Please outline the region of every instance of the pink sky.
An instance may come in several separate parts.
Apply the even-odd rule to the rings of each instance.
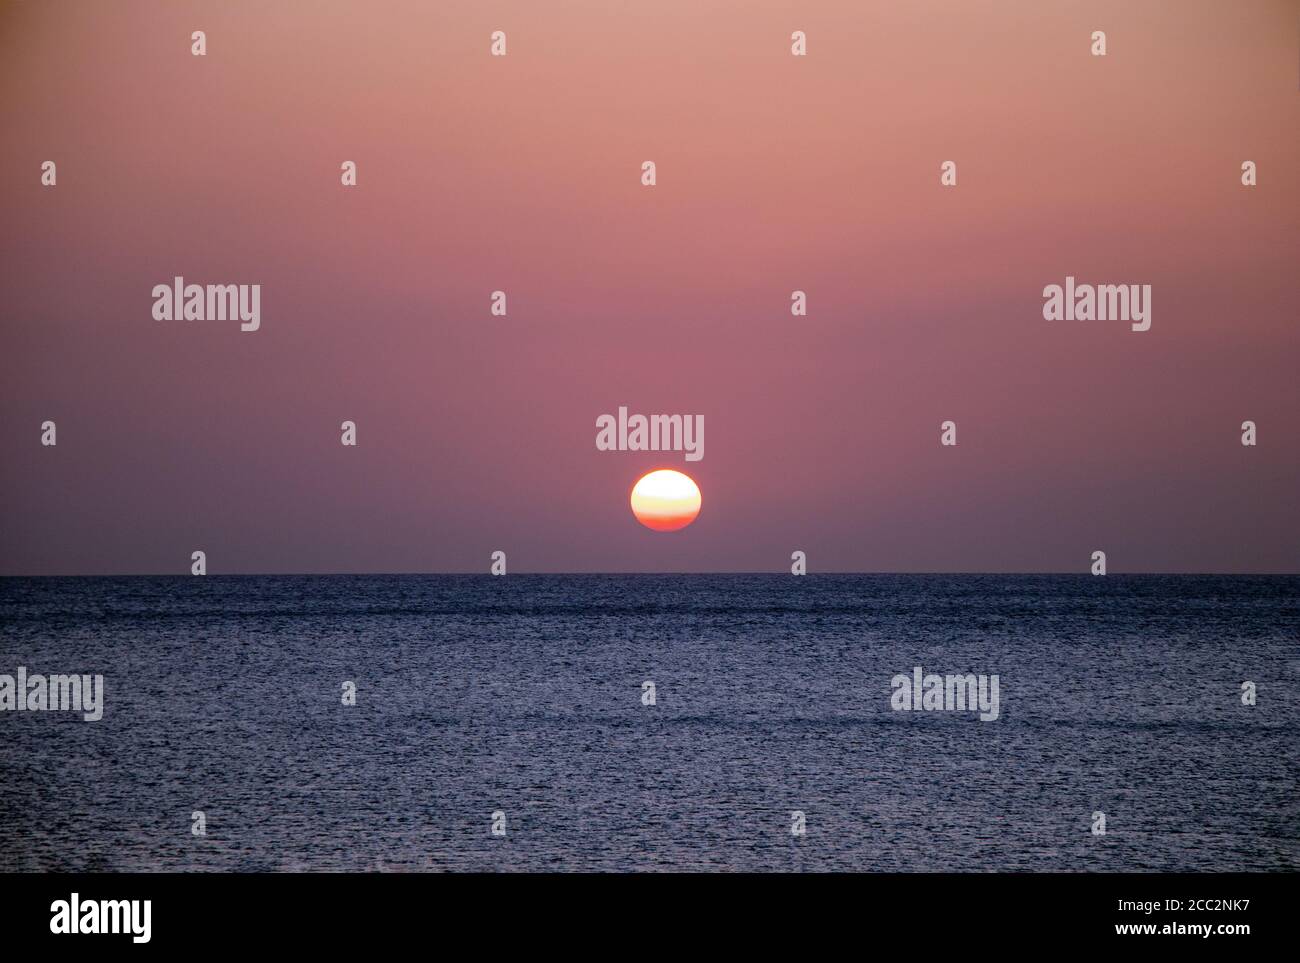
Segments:
[[[205,549],[213,572],[486,571],[492,550],[506,550],[512,571],[787,571],[792,550],[807,551],[810,571],[1086,571],[1092,550],[1106,550],[1111,571],[1300,571],[1300,313],[1296,286],[1300,231],[1300,34],[1295,3],[658,2],[181,4],[12,3],[0,9],[0,398],[0,574],[188,572],[190,551]],[[195,282],[262,284],[262,330],[241,334],[237,322],[154,322],[150,289],[178,275]],[[1045,322],[1041,290],[1070,274],[1083,282],[1152,284],[1153,328],[1136,334],[1123,322]],[[624,405],[634,412],[704,415],[706,457],[595,450],[595,419]],[[680,533],[653,534],[632,518],[627,495],[637,476],[660,466],[687,471],[704,492],[701,517]],[[957,421],[958,447],[939,447],[939,423]],[[488,55],[492,30],[508,32],[508,57]],[[358,423],[358,448],[338,444],[341,421]],[[939,186],[941,161],[958,163],[958,187]],[[809,316],[789,315],[792,290],[808,292]],[[488,315],[494,289],[508,292],[508,317]],[[342,161],[358,162],[358,187],[339,185]],[[39,445],[43,420],[58,422],[58,447]],[[1089,55],[1091,31],[1107,31],[1107,57]],[[790,56],[792,30],[807,32],[809,56]],[[657,162],[658,185],[640,186],[641,161]],[[194,29],[207,31],[208,56],[190,56]],[[57,187],[40,185],[42,161],[58,163]],[[1258,423],[1258,446],[1238,442],[1245,419]],[[1258,164],[1258,186],[1240,185],[1242,161]]]

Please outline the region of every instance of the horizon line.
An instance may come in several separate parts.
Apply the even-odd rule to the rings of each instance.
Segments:
[[[934,570],[885,571],[881,570],[823,570],[795,576],[789,571],[758,570],[632,571],[526,571],[496,575],[480,570],[416,571],[240,572],[211,573],[200,575],[172,572],[0,574],[0,579],[85,578],[176,578],[181,579],[303,577],[337,578],[342,577],[413,577],[480,576],[488,578],[507,578],[511,576],[546,577],[607,576],[615,577],[668,576],[755,576],[764,575],[805,578],[814,575],[843,576],[1073,576],[1092,578],[1157,576],[1166,577],[1299,577],[1300,571],[1248,571],[1244,572],[1182,571],[1144,571],[1110,572],[1105,575],[1095,575],[1086,571],[1002,571]]]

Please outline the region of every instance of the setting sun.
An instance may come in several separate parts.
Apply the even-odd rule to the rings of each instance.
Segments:
[[[650,472],[637,481],[631,492],[630,502],[633,513],[642,524],[655,531],[674,531],[685,527],[695,520],[700,510],[702,500],[700,490],[690,477],[679,471],[664,469]]]

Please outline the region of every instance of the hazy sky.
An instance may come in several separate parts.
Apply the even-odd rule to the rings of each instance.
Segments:
[[[810,571],[1079,571],[1105,549],[1111,571],[1300,571],[1300,187],[1300,33],[1295,2],[706,2],[170,3],[14,3],[0,9],[0,573],[180,573],[203,548],[210,572],[486,571],[492,550],[507,551],[511,571],[788,570],[793,549],[807,551]],[[261,330],[243,334],[235,321],[154,321],[151,289],[179,274],[196,283],[261,283]],[[596,418],[617,409],[705,416],[705,457],[595,450]],[[1152,329],[1137,334],[1123,321],[1044,321],[1042,289],[1070,275],[1082,282],[1151,284]],[[632,518],[627,496],[638,475],[659,466],[687,470],[704,492],[699,520],[676,534],[651,533]],[[808,292],[808,317],[790,316],[793,290]],[[358,447],[340,445],[341,421],[358,423]],[[958,423],[958,446],[939,446],[943,420]],[[489,315],[490,293],[507,292],[508,316]],[[942,161],[958,163],[957,187],[939,185]],[[790,55],[791,31],[807,32],[808,56]],[[342,161],[358,163],[358,186],[340,185]],[[1257,422],[1258,446],[1242,447],[1240,423]],[[207,32],[207,56],[191,56],[191,31]],[[1092,31],[1107,32],[1107,56],[1090,55]],[[495,29],[507,33],[507,57],[489,55]],[[657,186],[640,185],[642,161],[656,161]],[[57,447],[39,443],[44,420],[57,422]],[[1241,186],[1244,160],[1258,164],[1258,186]],[[57,162],[57,186],[41,186],[44,160]]]

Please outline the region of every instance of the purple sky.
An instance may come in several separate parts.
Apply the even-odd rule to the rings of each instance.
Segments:
[[[792,550],[807,551],[810,571],[1087,571],[1092,550],[1107,551],[1110,571],[1300,572],[1300,271],[1300,55],[1294,3],[826,4],[661,2],[645,9],[597,3],[466,3],[217,5],[156,3],[11,5],[0,11],[0,446],[0,574],[187,573],[192,550],[207,551],[209,572],[486,571],[492,550],[507,551],[511,571],[787,571]],[[262,329],[242,334],[236,321],[153,321],[151,288],[178,275],[197,283],[261,283]],[[704,415],[706,457],[595,450],[595,419],[624,405],[636,412]],[[1152,330],[1135,334],[1124,321],[1044,321],[1042,288],[1065,280],[1152,285]],[[704,493],[699,520],[677,534],[650,533],[632,518],[626,498],[638,475],[661,466],[688,471]],[[940,447],[940,422],[958,422],[958,446]],[[492,30],[508,32],[508,56],[489,56]],[[808,32],[808,57],[789,55],[793,29]],[[341,421],[358,423],[358,447],[339,445]],[[505,289],[509,315],[490,317],[489,295]],[[794,289],[808,292],[809,316],[790,316]],[[942,161],[958,163],[957,187],[939,185]],[[358,162],[358,186],[340,185],[342,161]],[[658,184],[640,186],[641,161],[657,162]],[[1258,446],[1242,447],[1240,423],[1257,422]],[[190,55],[194,29],[207,31],[207,56]],[[40,445],[44,420],[57,422],[58,446]],[[1096,29],[1107,31],[1107,57],[1088,52]],[[1258,164],[1258,186],[1241,186],[1244,160]],[[44,160],[57,162],[57,186],[40,184]]]

